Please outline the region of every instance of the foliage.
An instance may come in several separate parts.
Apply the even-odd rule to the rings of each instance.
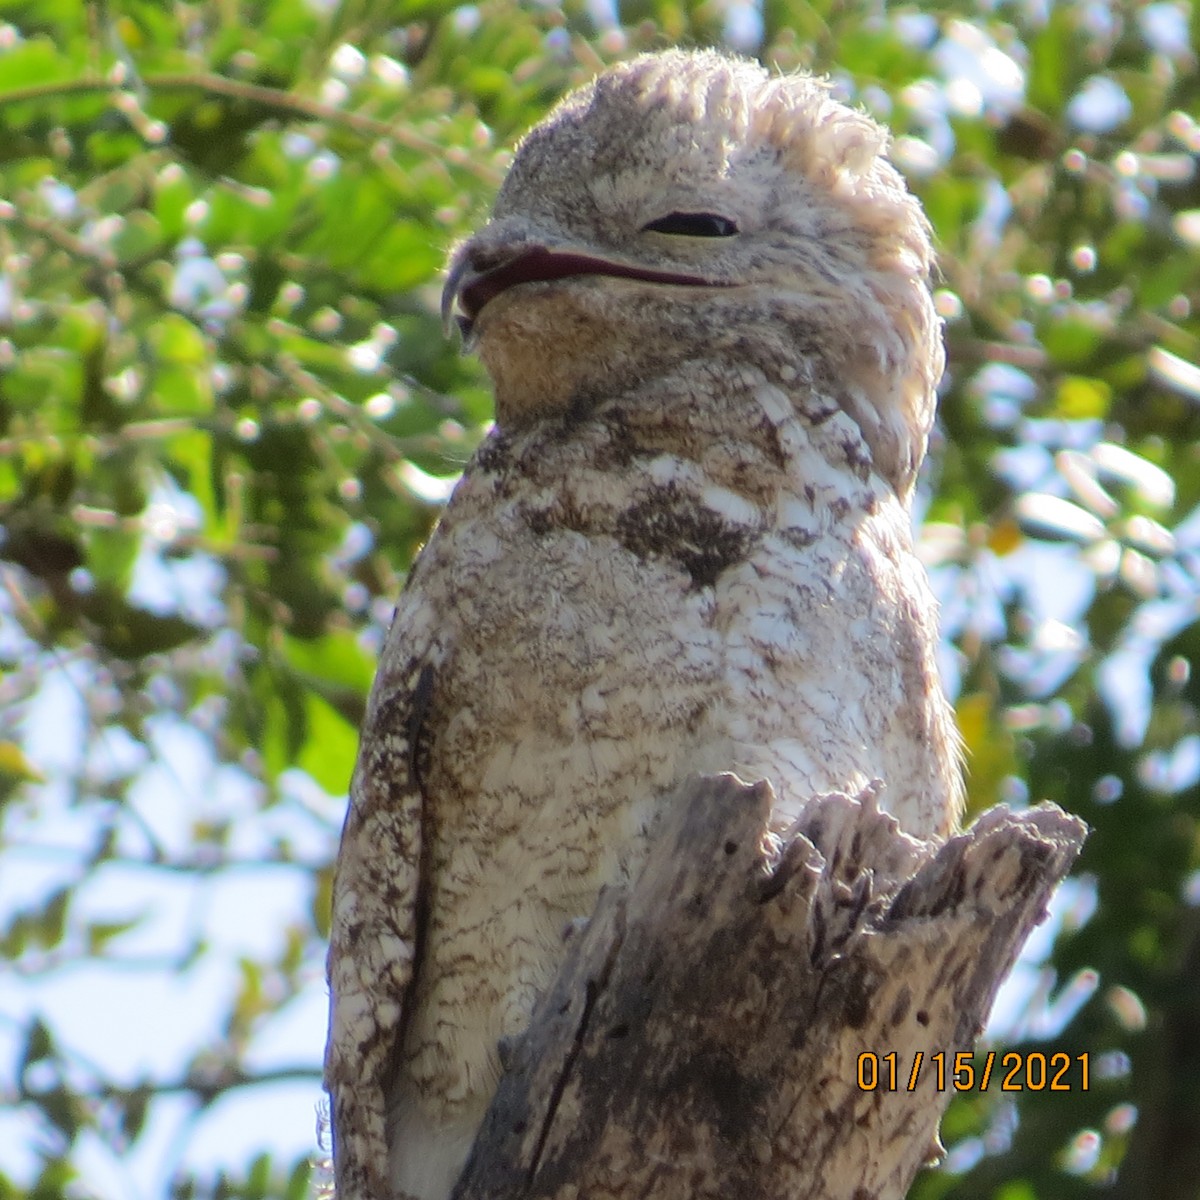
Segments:
[[[317,1101],[330,864],[372,662],[401,579],[489,415],[484,377],[440,332],[437,277],[448,246],[483,214],[517,135],[603,62],[668,43],[729,43],[782,67],[815,67],[894,127],[895,157],[925,201],[940,242],[950,366],[927,486],[922,543],[944,603],[945,663],[972,764],[971,807],[1048,796],[1095,827],[1011,1044],[1093,1056],[1089,1091],[963,1094],[945,1121],[948,1163],[917,1182],[918,1197],[1072,1197],[1113,1185],[1120,1195],[1194,1196],[1200,1140],[1200,686],[1192,667],[1200,652],[1200,140],[1195,15],[1174,3],[1022,5],[955,0],[866,10],[822,0],[629,0],[616,17],[601,4],[261,1],[161,4],[148,0],[5,0],[0,20],[0,945],[10,964],[1,986],[0,1195],[304,1196],[309,1123],[273,1150],[282,1084]]]

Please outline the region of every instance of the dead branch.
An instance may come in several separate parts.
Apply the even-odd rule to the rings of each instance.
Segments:
[[[902,833],[868,789],[856,799],[839,793],[814,798],[783,842],[766,832],[772,789],[725,775],[689,781],[674,798],[643,873],[630,887],[607,889],[516,1048],[455,1195],[458,1200],[697,1200],[751,1197],[763,1200],[892,1200],[903,1197],[919,1167],[938,1151],[938,1121],[950,1097],[956,1053],[970,1051],[1017,953],[1083,844],[1084,824],[1049,804],[1018,814],[996,807],[946,844],[921,843]],[[941,1091],[934,1055],[944,1053]]]

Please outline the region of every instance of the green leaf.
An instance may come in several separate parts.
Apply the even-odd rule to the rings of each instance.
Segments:
[[[192,622],[174,615],[160,615],[134,605],[109,588],[98,588],[80,599],[81,607],[98,626],[98,640],[104,648],[117,657],[132,661],[173,650],[202,636],[204,631]]]
[[[300,674],[315,682],[356,690],[365,695],[370,686],[374,671],[374,662],[362,648],[353,633],[347,629],[336,629],[316,639],[304,639],[285,635],[282,644],[286,660]]]
[[[35,38],[7,48],[0,56],[0,101],[4,100],[4,92],[30,85],[44,84],[62,76],[67,65],[58,51],[48,39]]]
[[[11,740],[0,740],[0,780],[5,784],[16,782],[44,782],[44,777],[27,759],[21,746]]]
[[[89,954],[100,955],[112,941],[140,925],[144,918],[144,914],[130,919],[113,922],[92,922],[87,925],[86,936]]]
[[[1041,331],[1041,340],[1046,351],[1053,362],[1064,368],[1081,368],[1091,364],[1102,342],[1102,332],[1092,323],[1082,319],[1064,318],[1051,323]]]
[[[174,433],[164,440],[162,448],[164,465],[178,484],[199,504],[203,517],[203,530],[208,537],[217,537],[225,527],[217,508],[213,476],[213,446],[211,434],[206,430],[194,429],[185,432]]]
[[[1057,414],[1071,420],[1079,420],[1103,417],[1107,414],[1111,398],[1111,391],[1107,383],[1102,380],[1086,378],[1079,376],[1069,376],[1061,380],[1055,398],[1055,410]]]
[[[29,1027],[18,1068],[18,1074],[23,1076],[27,1069],[33,1064],[55,1056],[55,1044],[50,1030],[41,1019],[34,1019]]]
[[[1054,5],[1048,10],[1045,25],[1029,43],[1030,61],[1027,75],[1026,94],[1028,102],[1035,108],[1054,116],[1063,110],[1074,89],[1071,80],[1079,78],[1079,72],[1073,65],[1079,59],[1076,50],[1078,43],[1077,15],[1067,6]]]
[[[347,791],[358,743],[358,731],[327,702],[310,691],[306,699],[306,735],[296,761],[325,791],[336,795]]]

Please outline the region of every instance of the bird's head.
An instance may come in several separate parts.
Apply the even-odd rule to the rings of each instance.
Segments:
[[[476,347],[495,384],[498,422],[507,426],[587,405],[691,362],[751,365],[775,379],[815,378],[859,426],[880,473],[906,498],[924,453],[943,361],[939,327],[929,291],[932,256],[927,221],[896,170],[885,160],[886,134],[871,118],[832,99],[825,83],[806,75],[773,76],[756,64],[708,52],[670,52],[638,58],[612,68],[566,99],[521,142],[486,227],[455,250],[442,305],[448,318],[456,310],[469,345]]]

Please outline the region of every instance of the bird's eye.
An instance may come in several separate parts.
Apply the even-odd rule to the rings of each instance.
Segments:
[[[737,223],[719,214],[702,213],[674,212],[650,222],[643,227],[643,231],[652,231],[666,234],[696,237],[729,237],[738,233]]]

